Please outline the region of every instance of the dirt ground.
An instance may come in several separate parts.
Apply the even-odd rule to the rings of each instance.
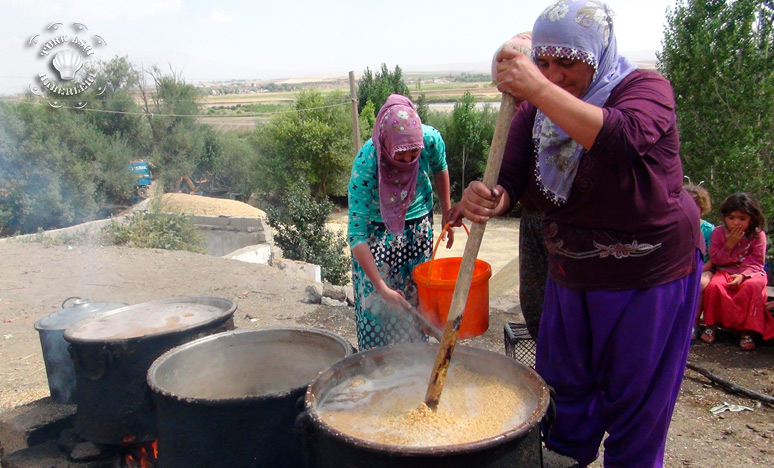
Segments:
[[[77,296],[95,301],[136,303],[185,296],[218,296],[232,299],[239,305],[234,319],[238,328],[298,325],[320,327],[339,334],[356,343],[353,308],[303,304],[305,281],[290,278],[270,267],[185,252],[107,247],[55,246],[10,241],[0,244],[3,271],[0,284],[0,411],[47,396],[48,388],[38,335],[33,326],[36,320],[59,309],[64,298]],[[687,369],[671,426],[666,453],[666,467],[755,467],[774,466],[774,409],[749,398],[727,393],[697,373]],[[716,345],[694,344],[691,352],[690,361],[720,376],[759,393],[774,394],[774,343],[765,344],[753,352],[741,352],[732,338],[721,336]],[[487,231],[480,256],[491,263],[499,276],[498,283],[515,278],[513,267],[517,242],[517,220],[495,220]],[[515,288],[500,287],[490,300],[491,319],[489,332],[465,343],[503,354],[503,327],[506,322],[521,321]],[[753,411],[710,413],[709,409],[724,402],[747,406]],[[462,255],[451,250],[442,255]],[[341,222],[341,215],[334,222]],[[461,250],[463,241],[456,248]]]

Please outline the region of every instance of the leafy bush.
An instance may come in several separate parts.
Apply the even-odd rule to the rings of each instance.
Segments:
[[[317,90],[299,92],[293,112],[275,115],[268,124],[258,126],[251,140],[256,153],[258,153],[253,170],[255,177],[253,186],[271,198],[302,177],[307,181],[314,195],[321,198],[346,194],[350,168],[354,155],[351,141],[352,123],[342,94],[336,93],[325,96]]]
[[[321,202],[310,199],[308,183],[302,181],[289,189],[282,195],[279,206],[267,208],[268,223],[276,232],[274,239],[286,258],[316,264],[321,266],[323,280],[335,285],[342,285],[348,282],[347,275],[350,269],[350,259],[344,252],[347,245],[345,237],[340,233],[334,233],[326,228],[325,223],[333,205],[327,199]]]
[[[180,214],[166,214],[138,211],[129,215],[125,223],[119,223],[114,220],[106,229],[107,240],[115,245],[120,245],[139,248],[154,248],[170,250],[184,250],[203,254],[207,253],[203,237],[194,226],[190,215]]]

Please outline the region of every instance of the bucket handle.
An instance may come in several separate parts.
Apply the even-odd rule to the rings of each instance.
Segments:
[[[450,223],[446,223],[443,228],[435,244],[432,254],[428,270],[428,284],[432,283],[432,272],[433,274],[432,265],[438,248],[445,232],[449,231],[450,227]],[[468,236],[470,235],[468,228],[462,222],[461,224],[465,231]]]

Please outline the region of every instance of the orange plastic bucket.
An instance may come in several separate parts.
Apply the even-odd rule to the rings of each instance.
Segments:
[[[435,260],[435,255],[444,232],[449,228],[448,224],[439,236],[430,261],[421,263],[414,268],[413,275],[417,287],[419,304],[418,309],[427,319],[440,328],[445,327],[461,263],[463,257],[452,257]],[[478,336],[486,332],[489,326],[489,297],[488,282],[492,274],[491,265],[481,259],[476,259],[470,288],[458,336],[462,339]]]

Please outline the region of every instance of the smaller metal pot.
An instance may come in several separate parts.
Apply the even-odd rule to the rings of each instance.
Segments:
[[[129,304],[117,302],[92,302],[88,299],[82,299],[78,297],[69,297],[62,302],[61,309],[42,318],[34,324],[34,328],[38,331],[52,400],[57,403],[70,404],[76,403],[76,382],[74,366],[67,348],[67,343],[63,337],[65,329],[79,321],[104,312],[127,306]],[[67,302],[73,300],[71,306],[66,307]]]
[[[116,309],[73,324],[64,332],[75,366],[78,404],[74,426],[80,436],[90,441],[105,444],[112,444],[149,442],[156,438],[156,415],[146,377],[148,369],[155,359],[168,350],[180,345],[211,334],[233,329],[233,315],[237,305],[229,299],[213,297],[190,297],[154,301]]]

